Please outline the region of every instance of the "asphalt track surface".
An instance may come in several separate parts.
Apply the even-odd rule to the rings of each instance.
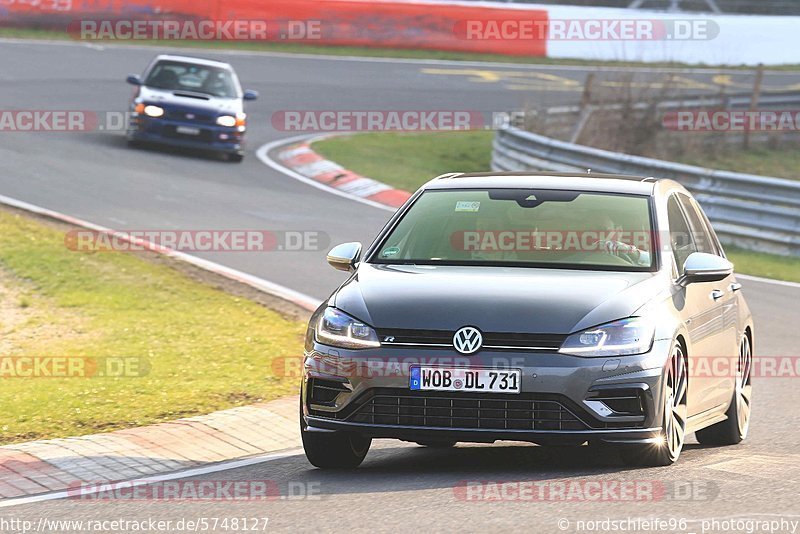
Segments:
[[[703,524],[702,520],[800,521],[797,487],[800,482],[800,422],[798,377],[756,379],[750,437],[739,446],[726,448],[700,447],[691,439],[676,466],[658,469],[625,469],[613,453],[574,449],[550,449],[523,444],[461,445],[451,451],[431,450],[395,441],[376,441],[362,468],[350,473],[313,470],[301,453],[244,468],[204,475],[196,480],[270,480],[286,493],[289,484],[315,494],[312,499],[282,499],[266,502],[49,501],[1,509],[0,518],[173,520],[202,518],[269,517],[268,531],[463,531],[602,532],[610,530],[661,532],[743,531],[745,524]],[[628,73],[619,70],[405,61],[340,59],[278,55],[202,53],[233,62],[245,86],[260,91],[261,99],[249,106],[249,154],[239,165],[195,154],[129,149],[120,132],[64,133],[0,133],[0,193],[116,229],[235,229],[312,230],[326,232],[332,243],[357,240],[368,243],[390,214],[313,188],[264,166],[252,153],[260,145],[297,134],[273,129],[269,117],[280,110],[403,110],[468,109],[487,113],[537,105],[577,103],[585,73],[593,71],[611,87]],[[157,49],[0,42],[0,100],[4,109],[63,109],[123,111],[132,89],[123,82],[127,73],[140,72]],[[544,481],[657,483],[666,493],[653,501],[633,502],[611,496],[598,500],[510,500],[495,502],[466,500],[456,488],[466,481]],[[324,264],[325,250],[300,252],[197,254],[323,300],[344,277]],[[800,288],[746,280],[744,291],[756,318],[756,356],[796,356],[800,340]],[[714,94],[722,84],[743,91],[753,81],[749,72],[678,72],[687,93]],[[764,83],[775,90],[798,87],[800,76],[792,73],[768,73]],[[665,73],[648,69],[632,73],[644,90],[663,80]],[[578,521],[624,520],[673,519],[664,523],[582,524]]]

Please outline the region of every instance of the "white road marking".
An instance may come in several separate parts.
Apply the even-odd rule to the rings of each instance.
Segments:
[[[133,239],[123,233],[116,232],[115,230],[52,210],[12,198],[0,194],[0,203],[47,217],[100,232],[113,234],[121,239],[140,245],[148,249],[185,262],[200,268],[248,285],[266,293],[288,301],[310,311],[314,311],[322,301],[287,287],[258,277],[202,258],[164,247],[143,239]]]
[[[742,274],[737,273],[735,276],[742,279],[756,282],[777,285],[799,289],[800,289],[800,283],[795,282],[772,279]]]
[[[295,59],[337,61],[371,63],[397,63],[404,64],[461,66],[466,65],[531,70],[553,70],[595,72],[599,66],[594,64],[585,66],[529,63],[512,63],[489,61],[400,58],[341,55],[341,56],[317,54],[215,49],[202,49],[193,47],[140,45],[111,43],[105,45],[104,51],[124,49],[151,50],[154,54],[173,50],[197,54],[201,52],[211,55],[222,55],[252,57],[272,57],[280,59]],[[752,74],[752,69],[670,67],[622,66],[602,65],[603,71],[612,72],[695,73],[734,74]],[[85,43],[63,40],[0,38],[0,44],[46,45],[53,46],[76,46],[86,48]],[[765,73],[771,76],[787,76],[796,77],[798,73],[794,71],[765,69]]]

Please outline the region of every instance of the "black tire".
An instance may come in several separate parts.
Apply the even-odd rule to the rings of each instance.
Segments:
[[[664,404],[662,412],[662,429],[663,443],[642,445],[624,445],[619,450],[620,457],[625,464],[632,466],[650,467],[669,466],[676,462],[682,450],[685,439],[685,429],[687,417],[687,411],[688,369],[682,346],[675,340],[670,359],[664,371],[662,402]]]
[[[307,432],[301,406],[300,418],[301,436],[304,449],[308,461],[316,467],[323,469],[352,469],[358,467],[363,461],[367,454],[371,444],[371,439],[345,432]]]
[[[417,441],[416,443],[421,446],[429,448],[440,449],[451,448],[455,446],[457,442],[455,441],[446,441],[426,440],[421,441]]]
[[[242,162],[244,158],[244,154],[227,154],[227,159],[229,162],[238,163]]]
[[[735,388],[730,405],[726,413],[726,420],[695,432],[695,436],[698,442],[703,445],[736,445],[746,438],[748,432],[752,397],[751,371],[752,367],[752,348],[748,337],[744,336],[740,346]]]

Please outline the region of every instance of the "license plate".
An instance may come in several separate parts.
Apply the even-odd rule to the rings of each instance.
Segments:
[[[182,126],[177,126],[176,128],[176,132],[180,134],[189,135],[199,135],[201,131],[199,128]]]
[[[448,368],[419,366],[411,368],[410,385],[410,390],[447,391],[459,391],[479,393],[520,393],[521,370],[517,369]]]

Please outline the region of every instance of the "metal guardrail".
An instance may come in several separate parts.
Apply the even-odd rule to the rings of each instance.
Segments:
[[[589,168],[593,171],[674,179],[691,191],[702,205],[722,241],[746,248],[785,255],[800,255],[800,181],[717,170],[613,152],[567,142],[512,128],[497,130],[493,144],[492,169],[499,171],[543,170],[551,171],[584,172]]]

